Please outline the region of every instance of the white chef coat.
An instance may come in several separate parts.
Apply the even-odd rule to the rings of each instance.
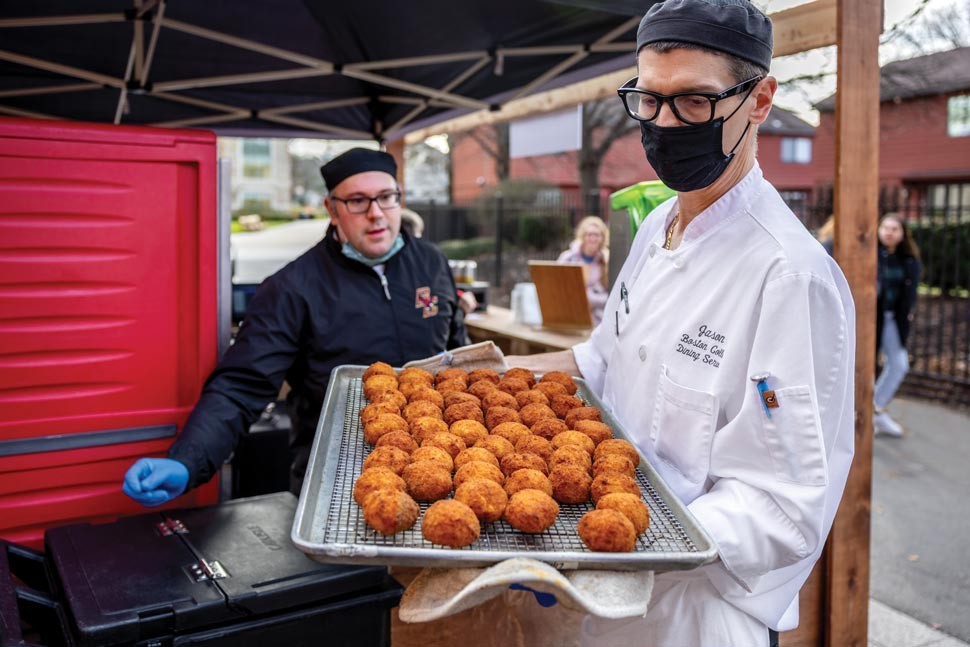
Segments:
[[[854,449],[854,306],[844,275],[764,178],[757,164],[740,182],[688,224],[678,249],[663,250],[663,236],[675,213],[676,197],[657,207],[638,232],[605,306],[603,321],[586,342],[572,348],[581,373],[642,452],[716,542],[720,560],[683,577],[702,572],[727,602],[772,628],[783,631],[798,626],[797,594],[821,551],[842,494]],[[768,418],[752,374],[771,373],[766,382],[779,403]]]

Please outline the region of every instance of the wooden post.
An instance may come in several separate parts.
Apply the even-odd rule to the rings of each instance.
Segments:
[[[834,203],[835,221],[835,256],[850,284],[856,307],[855,455],[840,507],[827,545],[824,645],[843,647],[866,647],[869,592],[869,583],[873,389],[875,356],[876,229],[878,205],[879,87],[878,45],[882,22],[882,0],[839,0],[837,22],[838,52],[836,110],[836,158]]]

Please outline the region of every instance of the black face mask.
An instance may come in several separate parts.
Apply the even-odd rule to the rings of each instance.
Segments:
[[[688,192],[702,189],[710,185],[719,178],[735,155],[734,151],[743,139],[751,123],[749,122],[729,154],[724,155],[722,144],[722,129],[725,118],[719,117],[705,124],[670,127],[662,127],[649,122],[641,122],[641,141],[648,161],[664,184],[678,192]]]

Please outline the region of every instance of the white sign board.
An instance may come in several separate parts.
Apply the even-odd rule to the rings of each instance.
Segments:
[[[578,105],[573,108],[510,122],[509,138],[510,158],[527,157],[580,149],[582,144],[582,106]]]

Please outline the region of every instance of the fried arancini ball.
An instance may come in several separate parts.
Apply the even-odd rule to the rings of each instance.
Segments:
[[[584,402],[575,396],[566,394],[553,395],[550,399],[550,406],[559,418],[564,419],[570,410],[584,406]]]
[[[454,459],[455,468],[459,469],[467,463],[474,461],[479,461],[491,464],[499,468],[499,460],[492,452],[482,447],[470,447],[459,453]]]
[[[590,495],[594,503],[598,503],[599,499],[604,495],[615,492],[624,492],[640,496],[640,490],[634,478],[624,474],[608,472],[599,475],[594,478],[591,487]]]
[[[571,429],[575,429],[575,424],[580,420],[588,420],[601,421],[601,414],[598,408],[586,406],[575,408],[570,410],[564,418],[565,422]]]
[[[407,491],[416,501],[435,501],[445,498],[450,494],[452,487],[452,477],[450,471],[435,461],[422,460],[417,462],[413,462],[405,468],[401,476],[407,484]]]
[[[469,402],[473,403],[477,406],[481,407],[481,400],[476,396],[466,392],[460,391],[448,391],[443,398],[445,408],[454,404],[461,402]]]
[[[572,464],[580,467],[589,472],[591,465],[591,459],[589,453],[577,445],[567,445],[554,450],[549,462],[550,469],[554,469],[563,464]]]
[[[602,510],[598,509],[587,512],[580,520],[577,527],[579,536],[590,550],[602,552],[628,552],[634,550],[637,533],[631,521],[619,511],[608,509]]]
[[[464,503],[470,507],[480,522],[493,522],[499,520],[504,513],[508,500],[508,496],[500,484],[488,479],[476,478],[464,482],[455,489],[454,500]]]
[[[582,467],[574,464],[563,464],[549,472],[549,479],[553,489],[553,496],[558,502],[571,504],[582,503],[589,499],[592,479]]]
[[[554,524],[559,512],[559,505],[551,496],[539,490],[531,489],[522,489],[511,496],[505,510],[504,519],[515,528],[525,533],[542,533]]]
[[[388,535],[403,531],[413,526],[419,515],[419,506],[406,491],[395,489],[379,489],[367,495],[362,504],[364,518],[368,525],[381,534]]]
[[[588,436],[593,440],[594,446],[605,440],[612,438],[612,432],[609,426],[605,423],[592,420],[579,420],[575,422],[573,429],[582,433]]]
[[[497,385],[499,389],[513,395],[521,391],[529,390],[530,388],[529,384],[523,379],[515,377],[503,377]]]
[[[364,382],[363,390],[366,398],[373,401],[380,392],[390,390],[398,390],[398,381],[396,377],[391,375],[376,374]]]
[[[467,370],[458,368],[448,368],[437,372],[435,375],[435,383],[436,385],[449,380],[460,380],[466,387],[469,382]]]
[[[409,425],[410,432],[415,441],[420,445],[430,438],[439,433],[447,433],[450,427],[441,419],[430,416],[422,416],[413,419]]]
[[[453,380],[445,380],[436,384],[435,389],[443,394],[454,391],[464,392],[468,386],[464,380],[455,379]]]
[[[494,384],[498,383],[500,379],[498,372],[492,369],[476,369],[468,373],[468,381],[469,385],[473,384],[481,380],[486,380]]]
[[[596,448],[594,454],[594,459],[598,459],[609,454],[618,454],[626,457],[633,463],[634,467],[638,466],[640,462],[640,455],[633,445],[624,440],[615,438],[601,442]]]
[[[506,407],[517,411],[519,407],[518,403],[513,395],[501,390],[496,389],[485,394],[481,400],[483,408],[486,410],[497,407]]]
[[[437,463],[449,471],[450,474],[454,469],[454,462],[450,454],[439,447],[431,446],[420,447],[411,454],[411,462],[428,461]]]
[[[360,418],[362,423],[366,425],[369,422],[375,419],[382,413],[391,413],[396,415],[400,415],[401,411],[393,402],[382,401],[369,404],[362,408],[360,412]]]
[[[531,434],[530,435],[521,437],[515,444],[516,452],[528,452],[539,455],[544,461],[548,462],[551,457],[553,450],[550,442],[542,437]]]
[[[469,402],[459,402],[446,408],[444,414],[444,419],[449,425],[459,420],[474,420],[480,423],[484,424],[484,416],[480,407],[473,403]]]
[[[415,367],[406,367],[397,375],[400,384],[409,383],[421,383],[430,386],[434,386],[434,376],[426,370]]]
[[[445,451],[454,459],[459,453],[467,448],[465,442],[458,436],[449,432],[448,431],[436,433],[422,441],[421,447],[429,446],[438,447]]]
[[[396,447],[410,454],[418,448],[419,444],[410,433],[403,431],[394,431],[381,436],[376,443],[376,447],[391,446]]]
[[[358,505],[362,505],[364,500],[368,494],[379,489],[396,489],[402,491],[406,490],[406,483],[400,476],[390,469],[386,467],[375,467],[363,471],[355,482],[353,490],[353,498]]]
[[[382,435],[395,431],[409,431],[408,423],[401,416],[391,413],[381,413],[375,418],[364,425],[364,438],[367,443],[374,445]]]
[[[556,413],[547,405],[539,403],[533,403],[526,405],[520,409],[519,414],[521,420],[526,426],[530,427],[543,418],[557,418]]]
[[[506,455],[500,461],[501,471],[507,476],[521,469],[533,469],[539,471],[544,474],[548,474],[549,468],[544,459],[540,456],[536,454],[528,452],[519,452],[517,451]]]
[[[519,367],[514,367],[507,370],[504,375],[504,378],[515,378],[524,380],[528,385],[530,389],[536,384],[536,379],[534,373],[530,370]]]
[[[405,395],[408,399],[415,393],[424,389],[433,388],[432,386],[422,381],[416,380],[407,382],[399,381],[398,390]]]
[[[520,490],[531,489],[539,490],[551,496],[553,492],[551,483],[548,478],[543,472],[532,469],[521,469],[514,472],[505,479],[505,491],[510,497]]]
[[[619,473],[634,477],[635,473],[635,467],[628,457],[620,454],[603,454],[593,462],[592,471],[594,477],[604,473]]]
[[[488,435],[488,431],[483,424],[473,420],[457,420],[450,426],[449,431],[462,439],[465,443],[467,447],[472,447],[480,440],[484,438]]]
[[[488,429],[492,430],[499,425],[508,422],[520,423],[520,418],[518,412],[511,408],[500,406],[495,406],[486,410],[485,415],[485,424]]]
[[[467,393],[474,395],[482,400],[489,393],[493,391],[498,391],[497,383],[494,383],[489,380],[482,379],[470,384],[467,388]]]
[[[480,522],[472,509],[463,502],[451,499],[438,501],[431,505],[425,513],[422,522],[422,533],[425,539],[433,543],[455,548],[467,546],[477,540],[480,532]]]
[[[419,417],[431,416],[442,420],[443,417],[442,410],[432,402],[422,400],[412,402],[405,406],[402,411],[402,416],[409,422]]]
[[[643,534],[649,526],[649,510],[645,502],[638,495],[622,492],[614,492],[602,496],[596,504],[596,509],[611,509],[619,511],[630,520],[634,527],[637,535]]]
[[[525,391],[521,391],[515,394],[515,398],[521,410],[521,408],[529,404],[539,404],[548,405],[549,401],[548,397],[541,391],[532,389]]]
[[[400,409],[406,406],[408,399],[401,391],[394,389],[391,390],[381,391],[376,396],[373,402],[377,403],[382,402],[388,402],[392,403]]]
[[[503,437],[495,435],[490,435],[475,444],[475,447],[483,448],[491,452],[499,460],[507,454],[514,452],[514,445],[507,439]]]
[[[465,464],[456,471],[454,478],[454,484],[456,488],[464,483],[473,479],[487,479],[495,482],[500,486],[504,484],[505,478],[501,470],[489,462],[479,461],[472,461]]]
[[[569,430],[556,435],[551,442],[553,449],[556,450],[568,445],[575,445],[586,451],[591,457],[594,451],[595,445],[590,437],[580,432],[573,430]]]
[[[364,372],[361,379],[365,382],[371,377],[379,374],[388,375],[396,377],[396,374],[392,366],[384,362],[378,361],[369,365],[369,366]]]
[[[545,373],[540,380],[540,383],[549,382],[557,383],[563,386],[568,394],[572,395],[576,393],[577,389],[577,386],[571,375],[564,372],[558,371],[550,371],[552,372]]]
[[[491,430],[491,435],[499,436],[504,438],[514,445],[523,437],[531,435],[529,428],[518,422],[506,422],[498,425]]]
[[[407,400],[411,403],[422,401],[427,401],[434,405],[440,410],[444,408],[444,399],[441,393],[430,387],[425,387],[415,390]]]
[[[551,401],[552,397],[555,395],[567,395],[569,394],[564,386],[557,382],[548,381],[544,382],[541,381],[533,387],[533,390],[541,392]]]
[[[557,418],[542,418],[531,426],[532,433],[545,439],[550,441],[558,434],[569,429],[565,422]]]
[[[410,455],[403,450],[396,447],[388,446],[376,448],[367,456],[362,465],[362,470],[365,471],[371,468],[380,466],[387,467],[395,473],[400,475],[411,461]]]

